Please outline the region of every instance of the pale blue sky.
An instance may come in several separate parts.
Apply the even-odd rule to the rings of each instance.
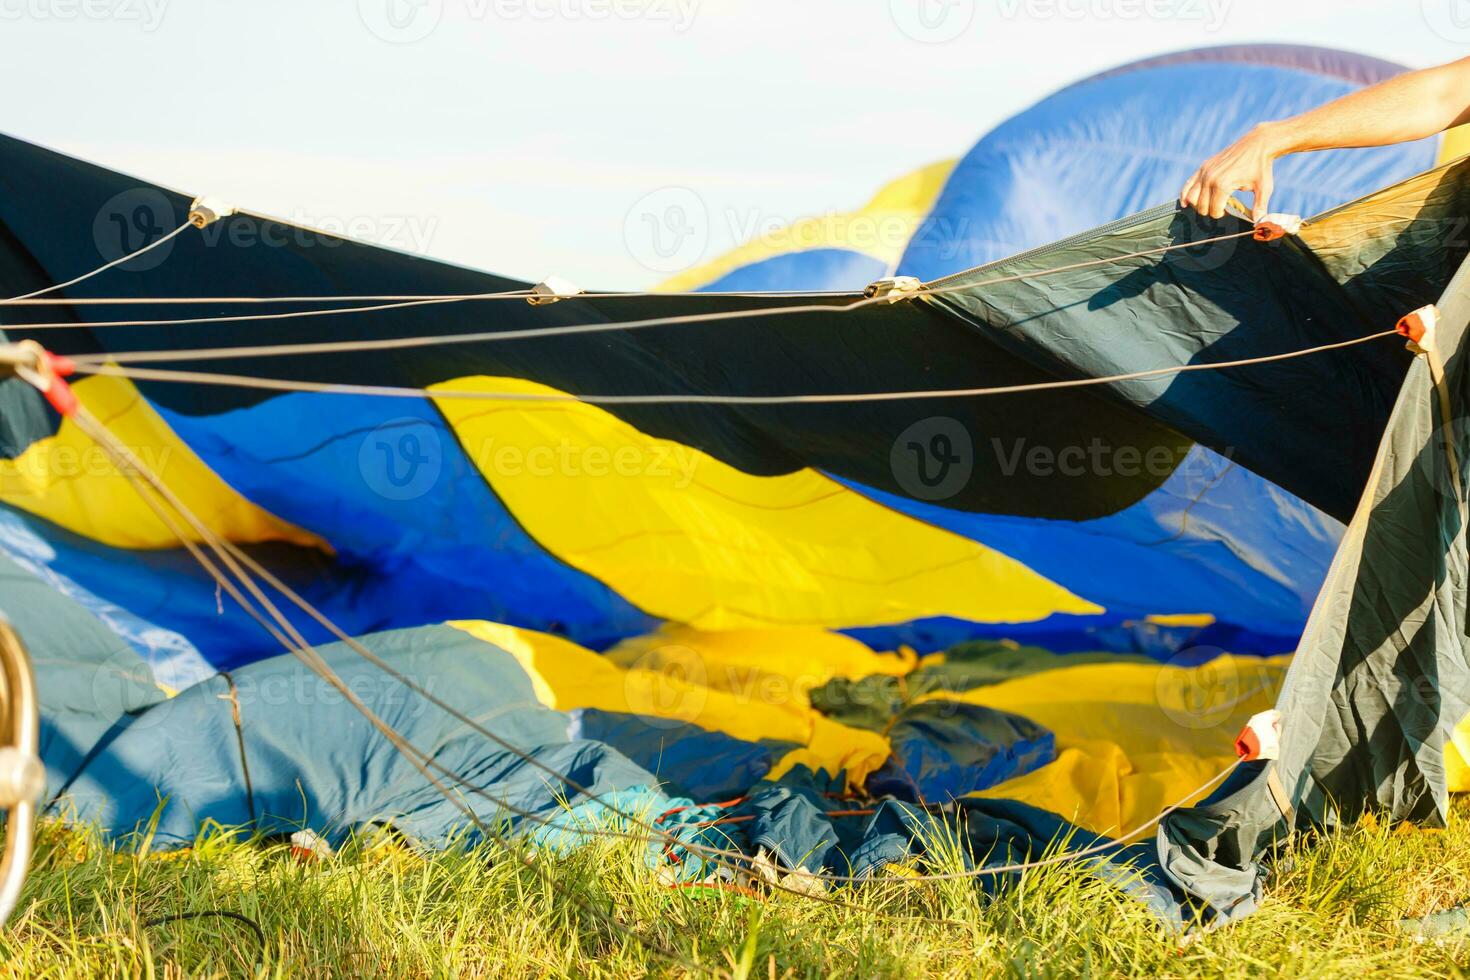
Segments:
[[[688,188],[713,214],[705,254],[710,258],[736,243],[744,228],[856,208],[883,182],[924,163],[961,154],[993,124],[1070,81],[1097,70],[1167,50],[1235,42],[1278,41],[1348,48],[1418,67],[1470,53],[1469,0],[247,0],[0,0],[0,81],[6,94],[0,130],[194,193],[213,193],[241,206],[529,280],[557,273],[586,285],[635,288],[663,278],[643,265],[625,238],[625,219],[641,199],[666,187]]]

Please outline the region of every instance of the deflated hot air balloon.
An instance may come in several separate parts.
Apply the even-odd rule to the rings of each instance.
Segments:
[[[881,256],[833,240],[764,258],[752,251],[711,271],[719,293],[536,295],[524,284],[342,240],[166,190],[8,138],[0,141],[0,294],[33,298],[0,304],[5,341],[33,340],[70,361],[37,358],[0,386],[0,607],[32,653],[40,685],[49,805],[122,835],[155,818],[154,843],[189,842],[204,819],[272,834],[307,827],[331,840],[382,821],[430,844],[477,820],[571,847],[608,821],[652,833],[649,859],[692,878],[743,854],[809,876],[868,876],[920,859],[936,825],[962,812],[967,858],[977,872],[1038,856],[1056,841],[1146,869],[1127,887],[1169,921],[1228,920],[1249,912],[1259,891],[1258,851],[1283,827],[1320,825],[1369,809],[1432,823],[1468,777],[1454,729],[1466,713],[1464,498],[1465,409],[1466,242],[1448,231],[1470,205],[1470,170],[1430,147],[1316,160],[1283,174],[1281,201],[1319,212],[1292,235],[1261,241],[1240,213],[1210,222],[1169,204],[1190,161],[1259,114],[1290,112],[1276,77],[1307,78],[1314,102],[1389,69],[1366,59],[1293,49],[1224,49],[1146,63],[1079,84],[1002,126],[956,167],[927,170],[881,193],[868,212],[910,216],[921,235]],[[1235,93],[1230,112],[1187,134],[1159,116],[1155,93],[1195,82]],[[935,281],[865,298],[801,276],[839,266],[860,287],[877,266],[826,253],[843,250]],[[818,295],[761,297],[744,290],[797,283]]]
[[[858,212],[821,216],[763,235],[722,257],[667,280],[661,288],[672,290],[858,290],[879,277],[898,274],[929,280],[1020,253],[1118,219],[1176,196],[1200,162],[1262,121],[1289,117],[1404,71],[1403,67],[1368,56],[1305,46],[1261,44],[1203,48],[1142,60],[1075,83],[1000,124],[959,160],[937,163],[894,181]],[[1402,146],[1290,156],[1277,164],[1275,210],[1312,215],[1469,151],[1466,135],[1458,129],[1443,137]]]

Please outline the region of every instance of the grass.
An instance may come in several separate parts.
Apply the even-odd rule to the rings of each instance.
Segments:
[[[740,978],[843,976],[963,976],[1368,977],[1461,976],[1470,943],[1423,942],[1399,932],[1395,921],[1470,901],[1470,805],[1458,802],[1447,831],[1410,830],[1366,820],[1339,833],[1294,843],[1278,858],[1262,909],[1241,923],[1183,946],[1141,907],[1073,865],[1040,868],[989,900],[969,884],[912,887],[864,886],[835,893],[862,909],[835,907],[779,892],[757,895],[729,889],[669,888],[645,863],[635,842],[608,839],[560,857],[542,850],[533,871],[496,846],[459,847],[424,856],[386,834],[351,842],[335,856],[308,864],[294,858],[287,847],[212,828],[187,851],[139,855],[105,845],[90,831],[47,824],[19,910],[0,939],[0,971],[17,976],[277,977],[580,976],[717,975]],[[704,968],[698,973],[660,958],[579,906],[610,910],[647,939]],[[259,923],[267,942],[262,949],[247,924],[211,916],[144,926],[156,917],[215,909],[236,911]]]

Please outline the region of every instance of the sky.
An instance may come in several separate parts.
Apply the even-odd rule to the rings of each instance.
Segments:
[[[1469,0],[250,0],[0,0],[0,130],[183,191],[381,244],[535,282],[553,274],[591,288],[644,288],[666,277],[638,240],[639,219],[651,201],[694,200],[709,220],[694,261],[716,257],[758,228],[855,209],[886,181],[927,163],[961,155],[994,124],[1091,72],[1167,51],[1238,42],[1302,43],[1360,51],[1417,68],[1470,54]]]

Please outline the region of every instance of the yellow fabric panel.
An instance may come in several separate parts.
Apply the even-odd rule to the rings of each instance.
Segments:
[[[1442,164],[1455,160],[1470,153],[1470,125],[1463,125],[1452,129],[1443,134],[1438,162]]]
[[[64,418],[56,434],[33,443],[18,458],[0,461],[0,501],[108,546],[133,549],[156,549],[178,546],[176,537],[86,434]],[[92,375],[72,385],[79,399],[216,533],[238,543],[285,541],[306,546],[327,547],[319,538],[272,515],[246,500],[204,464],[126,379]]]
[[[1448,791],[1457,793],[1470,792],[1470,715],[1456,725],[1451,734],[1451,739],[1444,750]]]
[[[443,398],[435,400],[483,476],[529,534],[558,558],[602,581],[641,608],[658,617],[710,631],[789,626],[854,627],[946,615],[981,622],[1033,622],[1059,612],[1085,614],[1103,611],[1021,564],[981,544],[890,510],[810,469],[779,476],[753,476],[682,444],[646,435],[605,410],[581,402],[493,403]],[[519,379],[471,377],[436,385],[430,390],[554,393],[554,389]]]
[[[876,733],[846,726],[812,711],[810,715],[812,726],[805,748],[796,748],[779,760],[765,778],[769,780],[778,779],[800,763],[815,772],[824,770],[834,776],[846,769],[849,786],[861,786],[872,772],[881,767],[891,753],[891,746],[887,739]]]
[[[866,254],[884,263],[890,270],[896,267],[907,245],[932,207],[958,161],[948,160],[923,167],[884,186],[863,208],[855,212],[812,217],[770,232],[762,229],[758,237],[710,262],[678,274],[654,288],[664,292],[688,292],[713,282],[739,268],[780,255],[822,248],[841,248]]]
[[[771,775],[778,776],[797,761],[835,775],[846,769],[851,780],[862,781],[885,761],[891,750],[887,741],[877,734],[847,727],[825,718],[795,698],[769,699],[746,697],[706,687],[690,671],[627,669],[573,642],[547,634],[481,621],[459,621],[448,624],[511,653],[526,671],[542,703],[559,711],[586,708],[685,722],[751,742],[765,738],[792,742],[805,747],[788,755]]]
[[[850,636],[815,628],[801,628],[707,632],[672,623],[654,633],[625,640],[603,654],[621,667],[657,670],[696,671],[707,687],[732,693],[767,698],[790,697],[809,705],[809,692],[835,678],[857,679],[878,674],[904,676],[917,665],[917,656],[909,649],[896,654],[878,653]]]
[[[1352,256],[1362,268],[1370,265],[1389,249],[1398,236],[1410,231],[1415,223],[1442,217],[1448,221],[1456,217],[1456,194],[1464,172],[1452,178],[1451,173],[1467,165],[1463,162],[1450,162],[1369,195],[1347,206],[1303,225],[1298,237],[1314,252],[1326,260],[1339,255]]]
[[[1174,804],[1227,768],[1235,759],[1234,751],[1208,756],[1195,756],[1182,753],[1143,753],[1131,760],[1115,742],[1103,740],[1070,741],[1059,737],[1057,757],[1051,764],[972,796],[1017,800],[1055,813],[1092,832],[1114,836],[1128,832]]]
[[[1119,780],[1130,771],[1127,758],[1114,742],[1081,740],[1074,743],[1058,737],[1056,759],[1048,765],[990,788],[970,795],[982,798],[1013,799],[1057,814],[1087,829],[1100,833],[1117,827],[1121,819],[1121,795]]]
[[[1040,769],[974,795],[1014,799],[1058,813],[1093,832],[1114,835],[1128,831],[1177,802],[1229,766],[1235,758],[1233,740],[1251,715],[1272,707],[1290,657],[1262,658],[1224,656],[1194,668],[1132,663],[1082,665],[1051,670],[965,693],[935,692],[922,700],[958,700],[1012,712],[1032,719],[1056,733],[1059,758]]]
[[[1172,627],[1203,627],[1211,625],[1216,621],[1214,615],[1206,613],[1200,614],[1158,614],[1146,616],[1146,621],[1151,624]]]

